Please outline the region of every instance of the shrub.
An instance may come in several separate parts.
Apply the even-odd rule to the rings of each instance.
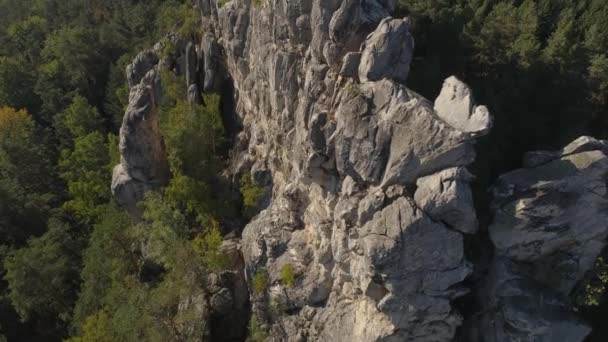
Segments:
[[[240,184],[240,190],[243,197],[243,203],[245,211],[249,212],[256,207],[260,199],[264,194],[264,189],[255,184],[252,180],[249,174],[246,174],[241,177]]]
[[[581,290],[578,294],[576,300],[579,305],[584,306],[596,306],[600,305],[602,297],[605,295],[608,285],[608,266],[603,257],[599,257],[596,261],[594,268],[583,281],[583,286],[581,286]]]
[[[217,4],[218,8],[221,8],[222,7],[230,1],[232,0],[217,0]]]
[[[263,328],[259,318],[254,314],[251,318],[249,325],[249,337],[248,341],[253,342],[264,342],[268,340],[269,336],[267,331]]]
[[[83,326],[83,336],[79,336],[70,338],[65,342],[113,342],[111,318],[105,311],[100,311],[87,318]]]
[[[295,283],[295,277],[293,268],[291,264],[290,263],[286,263],[282,268],[280,272],[280,277],[282,282],[286,287],[290,288],[294,287]]]
[[[252,280],[252,286],[255,294],[261,294],[265,292],[267,287],[268,278],[266,270],[262,269],[256,272]]]
[[[216,220],[212,220],[210,226],[202,237],[198,236],[192,241],[192,245],[195,252],[202,257],[203,263],[208,270],[216,272],[225,269],[228,260],[221,250],[223,239]]]
[[[194,10],[188,0],[186,3],[179,5],[169,2],[160,10],[160,13],[157,19],[157,25],[162,32],[174,31],[180,39],[193,39],[198,42],[199,37],[198,37],[200,25],[200,19],[197,11]]]

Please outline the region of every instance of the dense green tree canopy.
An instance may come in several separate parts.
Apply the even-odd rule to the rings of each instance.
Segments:
[[[112,285],[94,277],[88,270],[118,272],[115,279],[123,286],[134,273],[120,271],[120,263],[131,260],[137,263],[140,257],[135,251],[115,249],[116,244],[131,243],[129,238],[110,234],[116,238],[109,241],[105,234],[116,232],[103,227],[125,230],[130,224],[112,203],[109,189],[112,166],[119,162],[117,133],[128,98],[128,90],[124,73],[125,67],[140,49],[150,46],[167,32],[169,26],[182,28],[183,34],[191,34],[196,16],[183,5],[186,1],[60,0],[0,0],[0,133],[0,262],[7,272],[0,272],[0,323],[8,340],[53,341],[67,337],[69,325],[79,332],[86,321],[87,334],[97,338],[93,330],[109,321],[99,306],[89,310],[77,309],[86,306],[92,284]],[[110,255],[125,256],[125,260],[114,257],[103,267],[83,249],[88,245],[87,251],[100,251],[95,257],[103,259]],[[182,194],[183,202],[192,202],[188,194]],[[79,296],[76,314],[72,312]],[[115,320],[124,322],[124,316]]]

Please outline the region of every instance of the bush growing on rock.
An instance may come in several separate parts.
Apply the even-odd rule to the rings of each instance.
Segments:
[[[265,269],[259,269],[261,270],[257,270],[253,277],[252,282],[252,286],[255,293],[259,295],[259,294],[263,294],[266,290],[268,285],[268,275]]]
[[[250,174],[244,174],[240,180],[240,191],[243,197],[243,202],[245,214],[247,216],[252,216],[252,214],[258,204],[258,202],[264,194],[264,189],[255,184],[252,180]]]
[[[281,269],[280,273],[280,277],[282,282],[286,287],[291,288],[295,286],[295,276],[294,272],[293,267],[290,263],[286,263]]]
[[[269,339],[269,335],[267,331],[263,327],[260,319],[254,314],[251,318],[248,326],[249,334],[248,341],[253,342],[265,342]]]
[[[227,262],[227,257],[221,252],[221,247],[223,240],[217,221],[212,220],[209,227],[202,236],[197,236],[192,242],[194,251],[201,257],[204,264],[209,271],[216,272],[223,270],[226,266]]]
[[[218,8],[221,8],[229,2],[232,0],[217,0],[217,4]]]

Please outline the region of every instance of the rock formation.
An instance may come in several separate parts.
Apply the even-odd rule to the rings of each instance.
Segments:
[[[157,108],[160,102],[161,92],[159,61],[156,52],[149,50],[139,54],[126,70],[129,89],[129,104],[124,116],[120,132],[119,148],[121,156],[121,163],[114,168],[111,189],[118,203],[122,205],[135,217],[140,216],[140,211],[136,204],[143,199],[145,191],[159,187],[167,182],[169,173],[164,144],[162,138],[159,127]]]
[[[470,289],[463,284],[474,268],[465,256],[464,235],[479,232],[470,184],[475,178],[466,168],[475,160],[474,140],[490,131],[492,121],[488,108],[476,104],[470,88],[455,77],[448,77],[433,103],[406,87],[414,46],[409,19],[392,18],[396,0],[236,0],[230,1],[198,0],[202,21],[202,41],[184,45],[185,67],[190,101],[200,101],[200,92],[221,92],[223,82],[233,82],[235,109],[243,129],[236,135],[229,173],[237,180],[245,173],[271,193],[270,201],[243,229],[240,245],[253,313],[276,341],[452,341],[464,320],[452,302],[472,291],[484,305],[467,331],[473,341],[555,341],[558,335],[565,341],[582,341],[590,330],[573,315],[567,295],[590,268],[606,241],[606,143],[583,137],[559,152],[539,152],[526,155],[525,168],[502,176],[494,190],[496,214],[489,231],[496,253],[482,287]],[[121,164],[115,168],[112,188],[117,200],[137,216],[137,204],[144,192],[167,182],[168,170],[155,111],[159,96],[157,57],[151,52],[143,52],[127,70],[131,95],[120,136]],[[217,312],[227,315],[238,291],[224,297],[226,283],[209,299]],[[268,276],[263,292],[252,288],[252,280],[258,273]],[[294,271],[294,283],[287,283],[280,275],[287,266]]]
[[[560,151],[550,152],[543,151],[526,154],[525,163],[526,167],[501,176],[494,190],[495,217],[489,228],[490,236],[495,248],[495,259],[483,287],[478,294],[485,304],[476,328],[479,341],[504,341],[523,340],[546,341],[582,341],[591,330],[573,315],[569,296],[576,285],[591,268],[605,245],[608,234],[608,144],[588,137],[580,137]]]
[[[239,159],[269,170],[272,180],[272,202],[243,229],[242,251],[249,280],[259,271],[269,274],[266,292],[252,295],[253,312],[263,320],[276,340],[295,341],[362,341],[387,340],[435,341],[452,339],[462,319],[450,302],[469,291],[460,284],[473,270],[464,257],[463,234],[478,230],[469,185],[473,178],[464,168],[474,160],[474,138],[487,132],[491,124],[486,107],[476,107],[468,87],[454,77],[448,80],[436,106],[405,86],[414,47],[408,20],[389,18],[395,1],[264,1],[260,2],[232,1],[217,9],[213,1],[200,4],[207,30],[224,49],[226,70],[235,83],[238,112],[245,126],[239,137]],[[286,264],[294,269],[295,285],[286,286],[279,275]],[[461,104],[453,114],[444,108],[453,101]],[[246,163],[240,163],[235,173],[247,172]]]

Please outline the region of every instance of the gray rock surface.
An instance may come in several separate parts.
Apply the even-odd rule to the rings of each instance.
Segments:
[[[484,134],[488,132],[492,125],[492,119],[486,106],[477,106],[475,102],[470,88],[456,77],[452,76],[445,80],[440,93],[434,104],[434,109],[441,118],[454,127],[461,131],[473,134]]]
[[[241,245],[251,295],[252,309],[276,341],[451,341],[463,320],[451,302],[469,291],[461,284],[473,269],[465,259],[463,232],[471,233],[478,229],[469,186],[472,178],[464,167],[474,161],[474,138],[485,133],[472,134],[468,129],[478,117],[458,118],[463,125],[457,127],[437,113],[432,103],[405,86],[414,47],[408,19],[390,19],[395,0],[331,1],[310,0],[250,2],[234,0],[218,8],[204,1],[200,4],[206,34],[203,45],[217,44],[223,52],[221,64],[234,84],[236,110],[244,126],[233,151],[233,173],[252,172],[264,165],[264,183],[272,187],[270,204],[252,219],[242,233]],[[252,277],[261,272],[268,276],[265,290],[258,294],[251,288]],[[294,273],[294,285],[287,285],[280,273],[288,264]],[[204,45],[205,81],[214,70],[208,70]],[[217,297],[219,308],[225,298]]]
[[[137,55],[132,63],[127,66],[126,71],[127,80],[129,88],[135,87],[149,71],[153,69],[159,61],[157,54],[151,50],[147,50],[142,52]]]
[[[359,78],[361,82],[372,81],[377,81],[385,78],[394,80],[397,82],[405,84],[409,71],[414,49],[414,40],[409,31],[409,19],[397,19],[385,18],[378,26],[376,30],[369,35],[363,46],[361,60],[359,68]]]
[[[500,177],[494,189],[494,220],[489,228],[490,237],[495,247],[495,257],[489,277],[485,281],[485,290],[478,295],[484,299],[484,311],[476,328],[482,341],[509,341],[525,339],[537,341],[582,341],[591,330],[578,320],[573,314],[569,297],[575,287],[592,267],[605,246],[608,235],[608,158],[605,152],[605,142],[586,137],[581,137],[560,151],[528,154],[527,158],[533,155],[536,161],[527,163],[529,167],[508,173]]]
[[[161,96],[161,88],[158,64],[151,64],[152,60],[158,62],[157,58],[152,57],[152,52],[146,51],[137,56],[132,64],[127,67],[128,80],[130,85],[129,102],[120,131],[119,148],[121,156],[121,163],[114,168],[111,190],[118,203],[124,206],[134,218],[139,218],[140,211],[136,204],[142,200],[146,191],[160,187],[168,181],[169,173],[164,144],[160,131],[158,119],[158,107]]]
[[[205,33],[202,37],[200,49],[202,53],[201,59],[203,68],[202,72],[203,84],[202,90],[205,92],[212,92],[219,91],[223,80],[224,75],[222,75],[223,71],[221,64],[221,48],[209,33]]]
[[[495,261],[492,269],[486,280],[485,287],[480,290],[479,295],[486,305],[483,314],[479,316],[475,322],[475,332],[470,336],[469,341],[490,342],[531,341],[547,342],[560,341],[574,342],[583,340],[590,333],[591,329],[574,316],[568,297],[540,283],[534,278],[534,270],[523,264],[499,257]]]
[[[470,184],[473,180],[473,176],[464,167],[457,167],[444,170],[438,173],[417,179],[417,189],[414,197],[417,205],[436,221],[440,221],[455,229],[468,234],[476,233],[478,226]]]
[[[586,136],[581,136],[559,151],[534,151],[528,152],[524,155],[523,164],[525,168],[533,168],[568,155],[588,151],[599,150],[608,153],[608,142],[602,140],[598,140],[592,137]]]
[[[198,60],[195,46],[192,42],[188,42],[186,46],[184,55],[185,61],[185,71],[186,85],[189,86],[197,83]]]
[[[274,341],[453,341],[464,320],[453,302],[473,291],[483,308],[466,322],[469,341],[581,341],[590,331],[572,312],[569,295],[594,262],[608,235],[606,175],[608,171],[607,143],[583,136],[560,151],[531,152],[524,157],[524,168],[501,176],[494,190],[495,218],[488,231],[496,253],[479,288],[466,288],[474,267],[465,257],[465,234],[477,234],[478,226],[471,188],[474,177],[466,168],[475,160],[474,140],[490,131],[492,120],[487,108],[476,104],[471,89],[455,77],[448,77],[434,103],[406,87],[414,46],[409,19],[392,18],[396,0],[232,0],[219,6],[216,0],[198,0],[202,21],[202,41],[184,45],[185,55],[181,57],[191,103],[199,101],[200,92],[221,92],[224,81],[233,81],[233,101],[241,132],[237,132],[226,175],[238,180],[245,172],[266,189],[264,204],[244,229],[240,241],[226,241],[235,268],[211,277],[203,298],[191,297],[183,305],[196,305],[202,321],[212,320],[218,330],[197,330],[200,338],[236,337],[228,322],[245,322],[248,306]],[[146,51],[128,68],[130,102],[121,131],[121,164],[115,167],[112,188],[118,200],[133,211],[145,192],[167,181],[166,159],[155,110],[160,94],[156,59]],[[267,280],[262,290],[252,288],[255,274],[266,274]],[[293,272],[293,283],[281,275],[287,267]]]

